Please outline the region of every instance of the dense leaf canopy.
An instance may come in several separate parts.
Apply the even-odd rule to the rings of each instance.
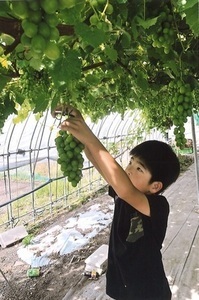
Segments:
[[[15,122],[24,120],[30,111],[40,116],[48,108],[53,109],[59,103],[72,103],[94,120],[101,118],[111,112],[118,112],[122,114],[128,109],[141,109],[150,126],[165,130],[175,124],[175,133],[177,142],[180,147],[184,142],[184,124],[188,117],[199,110],[198,92],[199,64],[199,42],[198,0],[172,0],[166,1],[154,0],[30,0],[28,1],[0,1],[0,128],[2,128],[6,118],[11,114],[16,113]]]

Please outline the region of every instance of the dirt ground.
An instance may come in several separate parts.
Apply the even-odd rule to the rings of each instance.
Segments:
[[[17,251],[21,244],[21,243],[2,249],[0,247],[0,299],[3,300],[51,300],[62,300],[68,291],[72,288],[78,287],[78,284],[85,285],[92,279],[84,275],[85,265],[85,259],[95,251],[100,245],[108,243],[109,234],[110,230],[110,226],[109,226],[100,232],[84,247],[79,250],[66,255],[56,257],[55,263],[54,264],[39,268],[41,276],[32,278],[27,276],[27,271],[30,266],[17,257]],[[108,205],[107,201],[112,205],[112,199],[106,195],[100,195],[98,198],[91,200],[74,211],[66,212],[56,217],[56,219],[51,219],[43,224],[40,233],[44,232],[51,227],[57,224],[62,225],[66,219],[78,213],[82,213],[88,209],[92,204],[100,204],[102,208]]]

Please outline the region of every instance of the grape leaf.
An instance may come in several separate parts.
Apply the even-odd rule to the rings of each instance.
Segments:
[[[92,46],[95,48],[96,48],[103,43],[104,43],[107,41],[107,37],[104,31],[100,29],[92,27],[90,27],[87,25],[83,23],[80,23],[75,26],[75,31],[77,35],[81,37],[83,41]]]
[[[137,79],[136,81],[138,86],[142,88],[142,90],[146,91],[148,87],[148,82],[145,75],[142,71],[136,71]]]
[[[192,7],[196,5],[198,5],[198,0],[187,0],[186,4],[183,6],[185,10]]]
[[[121,43],[123,48],[130,48],[131,44],[131,35],[126,31],[124,31],[121,38]]]
[[[108,46],[105,46],[105,50],[104,50],[107,57],[112,61],[116,61],[118,57],[117,51],[112,47]]]
[[[15,104],[15,103],[11,97],[9,92],[8,91],[4,97],[4,105],[5,113],[4,111],[5,116],[8,116],[13,113],[16,113]]]
[[[195,6],[189,8],[184,11],[186,15],[186,21],[188,25],[189,23],[189,25],[191,29],[197,37],[198,35],[199,37],[199,26],[198,9],[198,4],[193,5]]]
[[[58,103],[60,102],[60,98],[58,94],[56,93],[55,93],[52,98],[51,105],[51,109],[52,111],[56,108]]]
[[[141,18],[140,18],[138,15],[135,19],[139,25],[145,29],[147,29],[156,24],[158,17],[157,17],[150,19],[145,20]]]
[[[81,61],[79,57],[79,52],[74,50],[69,50],[67,53],[66,58],[67,68],[66,68],[68,72],[67,75],[68,75],[67,77],[68,81],[69,79],[71,80],[76,79],[76,80],[81,78],[81,65],[82,67]]]
[[[134,21],[134,19],[131,23],[131,31],[135,41],[138,37],[139,35],[139,34],[138,30],[137,25]]]
[[[24,101],[25,99],[25,96],[22,94],[24,93],[20,93],[16,91],[15,93],[16,97],[16,102],[20,104],[21,106]]]
[[[81,78],[81,61],[79,58],[79,54],[77,51],[73,50],[69,50],[66,54],[66,56],[64,56],[55,63],[53,68],[50,71],[54,84],[58,87],[62,84],[66,84],[72,81],[73,80],[77,80]]]
[[[41,92],[36,95],[38,96],[33,98],[35,106],[35,107],[33,112],[36,113],[45,111],[47,109],[49,102],[49,98],[45,96],[47,95],[41,91],[39,91]]]
[[[93,86],[99,85],[101,80],[99,76],[94,74],[88,74],[85,78],[87,82],[91,85],[95,85]]]
[[[0,90],[2,90],[6,85],[12,78],[11,78],[7,76],[1,75],[0,73]]]
[[[168,61],[167,65],[165,62],[165,73],[171,78],[173,78],[174,74],[176,76],[178,76],[179,72],[178,66],[174,63],[173,64],[173,60],[172,62]]]
[[[6,1],[2,1],[2,3],[0,0],[0,16],[3,17],[10,18],[9,14],[7,13],[11,12],[11,11],[7,2]]]
[[[60,15],[59,16],[63,21],[66,25],[67,24],[73,25],[80,22],[82,18],[81,13],[82,9],[84,5],[84,3],[83,1],[78,4],[77,4],[69,9],[68,8],[61,11]]]

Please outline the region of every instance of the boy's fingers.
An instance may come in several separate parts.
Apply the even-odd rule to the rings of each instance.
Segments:
[[[61,105],[57,106],[53,111],[52,109],[51,114],[54,118],[58,115],[66,116],[68,113],[68,109],[66,105]]]
[[[82,117],[81,113],[77,109],[70,105],[66,105],[62,106],[59,106],[54,109],[51,113],[54,118],[58,115],[66,116],[73,117]]]
[[[81,112],[80,114],[79,110],[75,109],[74,107],[70,107],[69,112],[69,116],[77,117],[81,117]]]
[[[53,110],[51,112],[52,117],[55,118],[56,118],[56,117],[59,113],[60,115],[62,111],[62,107],[60,106],[57,107]]]

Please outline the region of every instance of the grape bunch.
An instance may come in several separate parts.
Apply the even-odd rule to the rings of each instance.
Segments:
[[[27,69],[23,69],[23,72],[20,77],[21,81],[22,94],[26,96],[29,99],[31,99],[38,96],[38,90],[41,92],[39,93],[48,94],[50,85],[51,83],[48,74],[45,69],[43,69],[40,71],[35,70],[30,68],[30,67],[25,68]]]
[[[80,181],[82,177],[82,171],[84,159],[82,153],[83,148],[84,150],[84,145],[80,142],[72,135],[67,133],[66,131],[60,130],[58,135],[55,139],[55,143],[57,148],[58,154],[58,159],[57,161],[59,165],[60,163],[62,173],[66,177],[73,187],[76,187],[77,185]]]
[[[168,6],[165,6],[159,16],[160,24],[158,29],[155,33],[151,35],[152,45],[155,48],[163,48],[165,54],[168,54],[170,51],[175,41],[175,33],[173,29],[174,26],[173,25],[174,21],[172,13],[169,8]]]
[[[183,148],[186,142],[184,125],[187,121],[187,117],[189,117],[192,115],[193,103],[194,95],[191,87],[189,83],[185,83],[180,79],[174,79],[176,80],[172,80],[169,84],[169,91],[170,97],[169,101],[170,107],[170,114],[171,114],[174,126],[175,126],[174,131],[176,141],[176,145],[180,148]]]
[[[90,0],[89,3],[93,11],[93,13],[89,18],[89,19],[91,26],[95,26],[99,29],[103,30],[105,32],[111,31],[112,30],[112,26],[109,20],[108,21],[108,16],[113,14],[114,10],[113,5],[106,0]]]
[[[21,24],[23,31],[21,38],[21,43],[24,48],[27,60],[29,61],[32,58],[41,59],[44,55],[51,60],[55,60],[59,58],[61,53],[60,47],[56,44],[60,37],[60,34],[57,26],[60,21],[57,12],[63,9],[67,6],[67,0],[31,0],[27,1],[10,1],[10,7],[12,12],[15,16],[21,20]]]

